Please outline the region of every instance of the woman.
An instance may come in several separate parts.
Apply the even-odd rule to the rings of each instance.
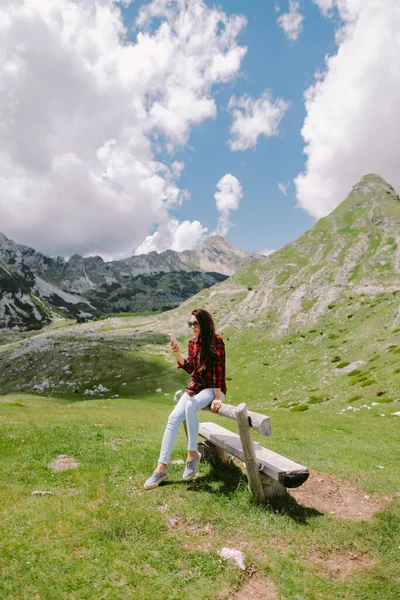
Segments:
[[[185,470],[182,478],[187,481],[193,478],[196,472],[201,456],[197,449],[197,442],[199,426],[198,410],[202,409],[211,404],[211,409],[215,414],[219,409],[226,394],[225,367],[225,347],[221,336],[215,333],[215,327],[213,319],[209,312],[203,309],[197,309],[192,312],[188,325],[193,331],[194,335],[189,341],[187,359],[181,355],[178,341],[171,341],[171,350],[178,362],[177,368],[182,368],[190,374],[191,378],[185,392],[170,415],[163,439],[158,465],[153,473],[144,484],[144,489],[151,489],[157,486],[168,477],[167,465],[174,445],[176,441],[179,425],[186,419],[188,435],[188,451]]]

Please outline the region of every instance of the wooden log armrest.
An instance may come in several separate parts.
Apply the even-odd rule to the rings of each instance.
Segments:
[[[248,418],[248,423],[250,427],[266,436],[271,436],[272,433],[269,415],[268,416],[247,410]],[[219,410],[216,414],[221,417],[225,417],[236,421],[236,407],[231,405],[222,403],[222,404]],[[184,391],[180,390],[175,393],[174,402],[176,403],[182,395]],[[203,411],[211,411],[210,406],[207,406]]]

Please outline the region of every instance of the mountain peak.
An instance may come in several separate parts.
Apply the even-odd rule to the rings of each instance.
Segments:
[[[201,245],[200,248],[219,246],[223,245],[226,246],[230,246],[229,242],[222,236],[218,235],[210,235],[212,236],[207,237]]]
[[[378,174],[371,173],[364,176],[358,183],[354,185],[351,192],[349,196],[350,197],[361,192],[367,194],[378,191],[383,191],[397,199],[400,199],[394,188],[384,179]]]
[[[263,257],[256,253],[238,248],[226,240],[223,236],[219,235],[211,235],[205,239],[197,251],[213,250],[217,250],[226,252],[230,252],[236,254],[240,253],[241,254],[251,256],[254,258],[258,257],[259,260]]]
[[[367,183],[371,182],[381,184],[387,185],[387,182],[378,174],[373,173],[369,173],[362,177],[362,178],[359,183]]]

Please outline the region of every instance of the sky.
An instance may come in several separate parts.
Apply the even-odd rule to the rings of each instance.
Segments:
[[[222,234],[230,243],[250,251],[267,254],[298,238],[319,219],[332,211],[366,173],[377,172],[400,192],[400,2],[396,0],[250,0],[134,0],[1,0],[0,13],[0,233],[51,256],[98,255],[109,261],[151,251],[195,249],[209,235]]]

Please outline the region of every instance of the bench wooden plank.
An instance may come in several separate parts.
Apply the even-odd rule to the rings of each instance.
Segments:
[[[307,468],[289,459],[263,447],[259,443],[254,442],[255,455],[261,472],[273,478],[287,488],[294,488],[299,486],[307,480],[309,476],[309,472]],[[244,455],[239,435],[232,432],[214,423],[200,423],[199,434],[212,443],[240,459],[244,461]]]

